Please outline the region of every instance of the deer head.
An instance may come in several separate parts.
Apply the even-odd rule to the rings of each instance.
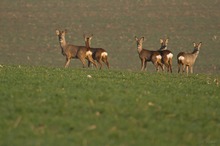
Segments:
[[[91,45],[91,40],[93,36],[93,34],[89,35],[85,34],[83,34],[84,40],[87,47],[90,47]]]
[[[194,42],[193,43],[194,49],[194,53],[195,51],[199,51],[201,47],[202,43],[203,42],[201,42],[197,44]]]
[[[142,48],[142,45],[144,41],[144,37],[139,38],[139,40],[135,35],[135,39],[137,43],[137,47],[140,48]]]
[[[169,39],[160,39],[160,42],[161,46],[160,50],[167,50],[168,40]]]
[[[65,41],[65,35],[67,32],[66,28],[64,31],[58,30],[56,30],[56,33],[59,39],[59,41],[60,43],[64,43]]]

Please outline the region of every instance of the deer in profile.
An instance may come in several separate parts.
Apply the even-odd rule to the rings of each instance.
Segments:
[[[180,52],[177,56],[178,68],[178,73],[179,73],[181,69],[183,73],[184,72],[186,68],[187,77],[188,75],[188,71],[190,67],[190,72],[193,73],[193,67],[197,57],[198,57],[199,51],[201,47],[202,43],[201,41],[200,43],[196,44],[197,43],[193,43],[194,47],[194,48],[193,52],[189,53],[184,52]]]
[[[102,69],[102,62],[104,62],[108,68],[109,69],[108,54],[105,49],[101,48],[91,48],[91,40],[93,36],[93,34],[89,36],[85,34],[83,36],[84,38],[86,47],[90,49],[88,50],[91,50],[92,54],[92,58],[98,62],[100,66],[100,69]],[[90,67],[91,61],[88,61],[88,67]]]
[[[158,51],[154,51],[143,49],[143,45],[144,37],[139,38],[139,40],[135,35],[135,39],[137,44],[137,49],[139,56],[139,57],[141,61],[141,69],[142,71],[146,69],[147,65],[148,64],[146,63],[151,61],[154,65],[156,69],[157,73],[159,70],[159,65],[163,71],[162,63],[161,61],[162,57]]]
[[[163,69],[165,64],[166,67],[167,69],[167,72],[171,72],[172,74],[172,61],[173,55],[171,51],[169,50],[167,50],[168,40],[169,39],[160,39],[160,42],[161,46],[159,50],[160,53],[162,57]]]
[[[66,28],[64,31],[60,30],[56,30],[56,33],[58,37],[61,49],[61,53],[66,57],[66,61],[64,67],[67,68],[69,66],[70,62],[71,59],[74,58],[78,59],[82,62],[83,66],[84,68],[86,64],[85,59],[89,60],[91,62],[97,67],[96,63],[95,62],[92,57],[92,53],[87,47],[83,46],[78,46],[70,44],[67,44],[66,39],[65,41],[65,36],[67,32]]]

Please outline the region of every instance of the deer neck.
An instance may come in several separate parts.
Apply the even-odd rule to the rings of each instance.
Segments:
[[[137,46],[137,50],[139,54],[143,49],[142,44],[138,44]]]
[[[196,57],[197,57],[199,53],[199,50],[195,50],[191,53]]]
[[[163,45],[162,44],[159,50],[161,51],[166,50],[167,50],[167,46]]]
[[[60,44],[61,47],[65,47],[67,44],[65,38],[59,40]]]
[[[64,38],[60,40],[59,41],[61,49],[61,53],[64,55],[65,55],[65,51],[67,47],[67,44],[65,38]]]
[[[90,48],[90,41],[88,39],[85,44],[86,44],[86,48]]]

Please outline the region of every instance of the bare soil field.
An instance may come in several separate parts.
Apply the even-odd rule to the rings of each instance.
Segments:
[[[91,33],[95,35],[92,41],[92,47],[104,47],[109,53],[109,58],[112,69],[140,70],[140,61],[137,53],[136,44],[134,37],[145,36],[144,48],[149,49],[156,50],[160,47],[159,38],[169,38],[168,48],[174,53],[174,72],[177,72],[177,68],[176,55],[181,51],[191,52],[193,49],[193,42],[203,42],[200,53],[195,65],[195,73],[208,73],[213,74],[220,72],[219,46],[220,40],[220,2],[216,0],[210,1],[200,0],[188,1],[181,1],[177,0],[161,1],[144,0],[132,1],[119,0],[105,1],[98,0],[66,1],[51,0],[33,1],[25,0],[13,1],[1,0],[0,5],[0,27],[1,31],[0,40],[0,64],[4,65],[23,65],[50,66],[63,67],[65,59],[61,54],[61,52],[57,37],[55,33],[55,29],[67,29],[68,33],[66,39],[68,43],[79,45],[84,45],[83,37],[83,33]],[[72,60],[69,67],[81,67],[82,65],[79,60]],[[154,71],[154,66],[148,65],[149,71]]]

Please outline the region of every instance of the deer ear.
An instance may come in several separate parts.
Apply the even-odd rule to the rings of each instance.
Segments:
[[[201,42],[198,44],[198,48],[200,48],[202,44],[202,42]]]
[[[163,39],[160,39],[160,43],[163,43]]]
[[[93,38],[93,34],[91,34],[89,38],[91,40]]]
[[[137,35],[136,37],[135,35],[135,40],[138,41]]]
[[[58,30],[56,30],[56,34],[59,35],[60,31]]]
[[[165,43],[166,43],[167,46],[169,39],[166,39]]]
[[[140,38],[144,41],[144,37]]]
[[[196,43],[194,42],[193,41],[193,46],[196,47]]]

